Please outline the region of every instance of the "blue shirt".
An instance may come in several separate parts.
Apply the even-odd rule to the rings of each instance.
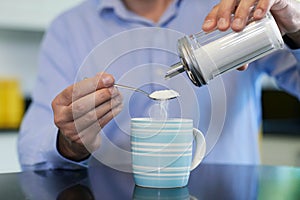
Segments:
[[[179,99],[170,101],[168,113],[169,117],[180,117],[193,118],[195,126],[204,133],[207,145],[207,150],[204,162],[225,163],[254,164],[259,163],[259,155],[258,140],[261,127],[261,78],[263,74],[273,76],[280,87],[300,98],[300,50],[292,50],[285,48],[250,64],[249,68],[245,72],[232,71],[212,80],[208,85],[200,88],[194,86],[184,74],[167,81],[163,79],[164,74],[170,65],[179,61],[176,51],[177,39],[186,34],[191,34],[199,32],[204,18],[208,12],[218,1],[178,0],[173,2],[158,22],[156,23],[128,11],[120,0],[88,0],[66,12],[53,21],[44,38],[41,49],[37,82],[32,95],[33,101],[22,123],[18,143],[19,159],[23,169],[76,168],[87,165],[89,160],[78,163],[66,159],[59,154],[56,148],[56,144],[58,128],[54,124],[51,102],[59,92],[68,86],[86,77],[92,76],[99,71],[105,71],[114,75],[116,82],[143,88],[148,91],[167,87],[177,91],[182,95]],[[136,117],[151,116],[151,109],[157,105],[140,94],[130,92],[119,89],[124,96],[124,110],[101,131],[103,141],[100,149],[94,153],[95,157],[106,164],[117,167],[123,163],[130,163],[129,139],[130,131],[130,117]]]

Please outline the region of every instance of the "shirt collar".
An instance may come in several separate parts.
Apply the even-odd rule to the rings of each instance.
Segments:
[[[122,0],[98,0],[98,4],[97,8],[99,12],[101,12],[106,9],[112,9],[117,8],[121,6],[125,7],[124,6],[122,2],[120,1]]]
[[[154,23],[149,20],[142,17],[138,16],[131,12],[127,10],[122,1],[123,0],[97,0],[98,4],[97,9],[100,14],[103,14],[107,12],[112,12],[119,17],[125,20],[145,23],[153,25]],[[174,1],[165,12],[160,21],[157,25],[161,25],[166,23],[169,21],[176,15],[182,0],[174,0]]]

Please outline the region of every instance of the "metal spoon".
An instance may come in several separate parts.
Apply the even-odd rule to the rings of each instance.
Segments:
[[[148,97],[149,98],[153,100],[171,100],[169,99],[177,98],[179,95],[176,91],[172,90],[163,90],[155,91],[151,93],[149,93],[143,90],[129,86],[118,84],[114,84],[114,86],[121,88],[128,89],[133,91],[142,93]]]

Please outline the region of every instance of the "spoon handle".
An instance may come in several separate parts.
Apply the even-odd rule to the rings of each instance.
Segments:
[[[129,86],[122,85],[118,84],[114,84],[114,86],[121,88],[127,89],[138,92],[142,93],[149,97],[149,93],[146,92],[140,89]]]

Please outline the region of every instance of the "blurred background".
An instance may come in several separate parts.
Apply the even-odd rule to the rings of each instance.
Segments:
[[[81,2],[81,0],[0,0],[0,173],[20,171],[20,168],[17,157],[16,143],[18,130],[23,114],[30,102],[31,98],[31,92],[36,79],[37,69],[37,59],[40,45],[44,32],[52,20],[61,12]]]
[[[37,59],[39,48],[44,32],[52,19],[64,10],[69,8],[81,2],[83,0],[29,0],[25,1],[17,0],[0,0],[0,173],[20,171],[17,155],[16,143],[19,125],[23,115],[31,100],[31,92],[36,78],[37,70]],[[279,90],[272,79],[265,77],[263,81],[263,94],[262,98],[263,108],[263,118],[261,146],[262,163],[269,165],[279,165],[300,166],[300,104],[297,99]]]

